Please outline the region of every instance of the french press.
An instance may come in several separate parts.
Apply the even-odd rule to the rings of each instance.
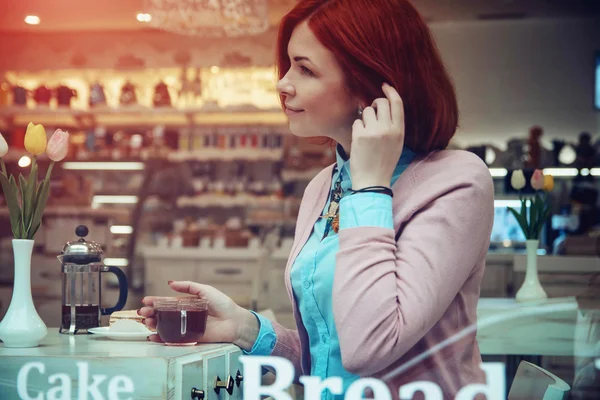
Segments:
[[[75,233],[80,238],[76,241],[67,242],[62,248],[61,255],[57,256],[62,265],[62,319],[60,333],[76,334],[79,329],[87,329],[99,327],[102,315],[108,315],[115,311],[121,310],[125,305],[127,299],[128,287],[126,276],[122,270],[113,266],[105,266],[102,260],[102,247],[94,241],[86,241],[85,238],[89,232],[87,226],[81,225],[76,228]],[[116,306],[111,308],[101,308],[101,276],[102,272],[111,272],[117,276],[119,287],[119,297]]]

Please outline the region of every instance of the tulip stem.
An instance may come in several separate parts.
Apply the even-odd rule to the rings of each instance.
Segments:
[[[1,170],[4,176],[8,178],[8,176],[6,168],[4,161],[2,157],[0,157],[0,164]]]
[[[55,162],[53,161],[52,160],[48,168],[45,179],[47,181],[49,180],[51,173],[52,170]]]

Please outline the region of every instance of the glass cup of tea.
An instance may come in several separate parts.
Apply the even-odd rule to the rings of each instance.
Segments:
[[[157,332],[161,340],[168,346],[192,346],[198,343],[205,333],[208,314],[208,301],[203,299],[184,297],[165,297],[154,300],[154,306],[157,322]]]

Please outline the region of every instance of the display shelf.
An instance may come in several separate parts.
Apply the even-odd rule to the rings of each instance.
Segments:
[[[30,121],[49,126],[79,127],[83,128],[101,125],[108,128],[115,127],[132,127],[162,125],[172,127],[182,127],[205,124],[220,125],[245,125],[250,124],[273,125],[286,125],[287,117],[279,110],[263,110],[251,107],[236,107],[228,108],[208,107],[197,109],[179,109],[170,107],[158,108],[150,108],[138,105],[136,106],[124,106],[117,109],[105,107],[83,110],[67,108],[54,108],[38,107],[34,109],[19,107],[6,107],[0,109],[0,120],[4,129],[13,126],[26,126]]]
[[[153,259],[184,260],[197,260],[202,259],[225,260],[241,260],[258,259],[264,256],[264,249],[260,247],[254,248],[232,248],[228,247],[218,248],[214,247],[210,248],[184,247],[179,248],[155,246],[142,246],[140,250],[144,257]]]
[[[278,162],[282,160],[284,153],[284,149],[271,149],[249,148],[222,149],[214,148],[202,148],[196,151],[178,151],[169,153],[168,160],[173,162],[196,161],[233,161],[237,160],[256,161],[262,160]]]
[[[128,218],[131,214],[131,210],[120,208],[98,208],[69,206],[47,206],[44,210],[44,216],[63,216],[67,217],[78,216],[103,217]],[[8,208],[0,206],[0,217],[7,217],[9,214]]]
[[[222,207],[227,208],[253,206],[264,207],[283,206],[286,199],[282,199],[272,196],[255,196],[242,194],[234,196],[224,195],[218,195],[206,194],[208,195],[192,196],[182,196],[177,199],[177,207]]]
[[[323,168],[312,168],[307,170],[301,171],[286,169],[281,172],[282,179],[284,182],[301,181],[309,181],[315,177]]]

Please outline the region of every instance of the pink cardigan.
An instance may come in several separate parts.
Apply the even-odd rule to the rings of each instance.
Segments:
[[[494,188],[488,168],[477,156],[465,151],[445,150],[416,158],[393,185],[393,210],[395,231],[402,230],[397,244],[394,230],[375,227],[340,229],[333,289],[333,311],[340,344],[343,364],[348,371],[363,377],[374,377],[385,381],[394,398],[398,398],[398,387],[416,381],[432,381],[441,387],[445,398],[453,398],[460,388],[472,383],[485,383],[485,376],[480,368],[481,357],[476,340],[476,310],[493,221]],[[271,355],[285,357],[294,363],[297,376],[311,374],[308,337],[293,296],[290,281],[290,268],[309,236],[313,226],[324,207],[330,190],[332,165],[319,173],[306,188],[298,215],[294,242],[285,273],[285,283],[293,308],[297,330],[287,329],[276,323],[272,323],[278,339]]]

